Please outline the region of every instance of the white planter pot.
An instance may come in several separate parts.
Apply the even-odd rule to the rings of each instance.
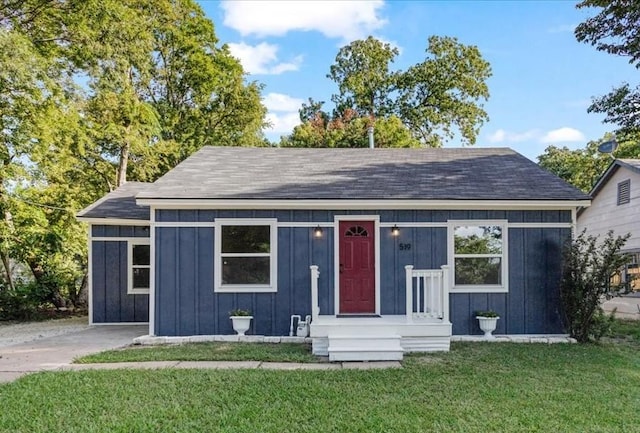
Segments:
[[[250,327],[251,321],[253,318],[253,316],[230,316],[232,323],[233,328],[236,333],[241,336],[244,336],[246,331],[248,331]]]
[[[484,332],[484,337],[487,339],[491,339],[496,338],[492,334],[493,331],[495,331],[499,317],[492,317],[476,316],[479,322],[480,329]]]

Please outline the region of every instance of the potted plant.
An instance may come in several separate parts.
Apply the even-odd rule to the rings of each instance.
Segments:
[[[253,317],[249,310],[235,309],[229,312],[229,313],[233,328],[236,333],[241,336],[244,336],[246,331],[248,331],[250,327],[251,321]]]
[[[486,310],[482,311],[476,311],[476,318],[478,319],[480,328],[484,333],[484,337],[487,339],[491,339],[495,338],[492,334],[493,331],[495,331],[499,317],[498,313],[492,310]]]

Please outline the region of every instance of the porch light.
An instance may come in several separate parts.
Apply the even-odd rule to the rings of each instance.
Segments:
[[[323,232],[322,228],[318,225],[313,231],[313,233],[314,237],[318,238],[322,237]]]
[[[391,232],[392,236],[396,237],[399,236],[400,232],[400,231],[397,225],[394,225],[391,230]]]

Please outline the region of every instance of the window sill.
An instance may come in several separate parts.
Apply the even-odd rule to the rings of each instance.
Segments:
[[[450,289],[450,293],[509,293],[508,287],[504,286],[455,286]]]
[[[214,290],[215,293],[277,293],[277,287],[268,286],[264,286],[238,285],[231,285],[229,286],[224,286],[216,287]]]
[[[148,289],[132,289],[128,290],[127,294],[131,295],[140,294],[147,294],[147,296],[150,292],[150,290]]]

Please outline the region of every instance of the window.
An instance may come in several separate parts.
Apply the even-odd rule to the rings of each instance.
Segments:
[[[618,184],[617,205],[621,205],[626,204],[630,202],[630,179],[628,179],[619,183]]]
[[[453,267],[453,291],[466,292],[507,292],[506,240],[507,236],[506,222],[476,222],[458,221],[452,223],[449,230],[450,242],[450,256]]]
[[[150,286],[150,250],[149,239],[141,239],[134,241],[130,241],[128,251],[129,276],[128,277],[128,294],[148,294]]]
[[[215,251],[215,292],[275,292],[277,279],[276,249],[277,237],[277,227],[275,219],[241,219],[237,220],[227,219],[216,219]]]

